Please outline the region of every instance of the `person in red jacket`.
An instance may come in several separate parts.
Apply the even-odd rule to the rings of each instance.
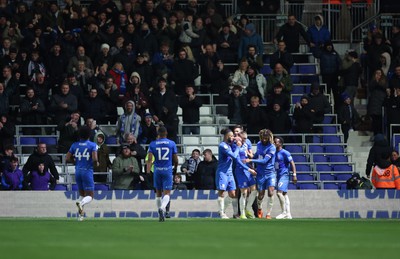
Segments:
[[[400,176],[398,168],[393,164],[391,163],[390,159],[391,153],[389,152],[385,152],[383,153],[382,154],[382,159],[379,164],[375,166],[372,173],[372,177],[371,177],[373,185],[378,189],[393,189],[400,190]]]

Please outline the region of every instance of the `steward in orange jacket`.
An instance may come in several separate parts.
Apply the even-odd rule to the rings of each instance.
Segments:
[[[400,190],[400,176],[398,168],[394,165],[390,163],[390,161],[389,160],[387,165],[389,165],[384,168],[382,168],[377,165],[374,168],[372,173],[372,177],[371,177],[373,185],[378,189],[393,189]]]

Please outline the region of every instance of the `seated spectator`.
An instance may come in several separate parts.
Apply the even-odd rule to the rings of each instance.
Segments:
[[[182,118],[184,124],[199,124],[200,116],[200,107],[202,106],[202,102],[201,97],[196,96],[194,92],[194,87],[191,85],[186,85],[185,90],[186,94],[180,98],[179,106],[182,108]],[[182,134],[200,134],[200,126],[182,126]]]
[[[74,74],[76,79],[79,83],[80,86],[83,90],[86,95],[89,91],[91,87],[93,80],[94,70],[92,69],[87,68],[85,62],[83,61],[78,61],[77,67],[74,70]]]
[[[131,151],[128,144],[123,144],[121,154],[114,159],[112,166],[113,189],[117,190],[120,189],[129,189],[131,190],[136,189],[139,183],[144,181],[144,178],[139,175],[140,171],[136,158],[131,155]]]
[[[310,49],[314,56],[318,57],[318,52],[320,52],[323,46],[327,43],[331,41],[331,38],[330,33],[328,27],[324,24],[322,15],[316,15],[314,18],[314,24],[309,27],[307,32],[310,43]]]
[[[233,63],[237,61],[237,54],[238,44],[239,42],[237,37],[235,33],[230,30],[230,24],[228,23],[224,23],[220,32],[217,38],[217,51],[218,55],[224,63]]]
[[[227,99],[228,105],[228,117],[230,121],[230,124],[243,124],[245,121],[247,114],[246,115],[247,107],[247,103],[246,96],[242,94],[242,88],[239,86],[234,86],[231,93],[229,95]]]
[[[197,169],[195,172],[193,180],[194,180],[194,185],[195,189],[200,190],[215,190],[216,187],[215,182],[217,167],[217,160],[210,149],[205,149],[203,152],[204,159],[198,164]]]
[[[134,135],[136,139],[140,137],[141,131],[140,126],[141,118],[135,111],[135,102],[131,100],[129,100],[125,105],[125,109],[124,114],[122,114],[119,118],[117,122],[116,130],[116,134],[119,139],[120,143],[122,143],[124,138],[124,134],[129,133],[135,134]]]
[[[288,134],[291,130],[292,126],[292,122],[288,114],[285,110],[281,108],[281,105],[279,101],[272,100],[272,108],[267,114],[268,119],[269,123],[269,129],[275,134]]]
[[[329,102],[326,96],[322,93],[321,92],[320,88],[321,88],[319,84],[312,84],[311,88],[311,92],[308,94],[309,100],[309,104],[312,110],[314,110],[314,118],[313,123],[318,124],[322,123],[324,119],[324,114],[329,114],[331,111],[331,107]]]
[[[352,102],[350,96],[348,96],[345,92],[342,96],[343,103],[339,109],[338,114],[338,121],[341,125],[341,128],[344,135],[344,143],[348,143],[347,142],[349,135],[349,131],[353,131],[354,129],[355,124],[359,121],[359,115]]]
[[[30,173],[25,177],[24,182],[24,189],[38,191],[43,191],[54,190],[56,184],[56,180],[55,179],[48,170],[49,169],[45,167],[44,162],[40,162],[38,166],[37,170],[34,171]]]
[[[274,69],[276,64],[280,63],[288,73],[290,73],[290,69],[293,67],[294,63],[293,57],[291,53],[289,53],[286,49],[286,45],[285,41],[279,39],[278,43],[278,47],[277,51],[272,54],[270,60],[270,65],[271,69]]]
[[[267,83],[267,94],[271,94],[273,90],[274,85],[275,85],[280,82],[283,86],[283,92],[286,94],[290,94],[292,90],[293,86],[293,83],[291,78],[287,71],[284,68],[281,63],[276,63],[274,69],[271,74],[271,75],[268,76]]]
[[[172,188],[174,190],[187,190],[188,188],[185,183],[182,183],[182,176],[178,174],[176,174],[173,179],[174,179],[173,185]]]
[[[283,40],[286,44],[286,48],[289,53],[297,53],[299,52],[300,42],[300,34],[305,41],[306,41],[307,45],[309,45],[309,40],[308,36],[303,27],[300,23],[297,22],[295,15],[291,14],[289,14],[287,23],[281,26],[275,38],[275,44],[276,42],[277,44],[278,40]]]
[[[269,128],[269,120],[268,120],[266,112],[265,107],[260,107],[260,98],[257,96],[252,96],[250,99],[250,105],[247,110],[247,115],[245,119],[247,126],[247,133],[253,135],[257,135],[260,131],[260,130],[265,128]],[[257,136],[255,137],[249,137],[249,138],[253,143],[258,141],[259,137]]]
[[[392,92],[394,91],[394,87],[400,85],[400,64],[398,65],[396,65],[394,69],[394,73],[389,81],[389,86]]]
[[[194,179],[194,175],[197,169],[198,164],[201,162],[200,155],[200,150],[196,149],[193,149],[191,155],[188,159],[185,159],[185,161],[182,165],[181,168],[181,172],[185,174],[188,182],[192,182]]]
[[[117,54],[116,53],[113,57],[113,63],[115,63],[120,62],[123,66],[125,70],[127,73],[131,73],[133,69],[133,64],[135,63],[136,59],[136,51],[133,46],[132,42],[136,42],[134,41],[130,42],[128,39],[128,41],[124,41],[123,49]],[[132,24],[129,24],[128,27],[133,26]],[[111,65],[108,66],[111,67]]]
[[[152,117],[153,116],[149,113],[147,113],[144,115],[144,119],[142,122],[142,126],[141,124],[142,129],[142,133],[139,139],[139,143],[142,144],[149,144],[153,141],[157,139],[157,129],[153,122]]]
[[[10,160],[10,167],[6,169],[3,173],[1,178],[1,182],[3,190],[21,190],[23,186],[23,182],[24,178],[23,172],[19,169],[18,165],[19,165],[17,157],[12,157]]]
[[[393,165],[390,160],[391,152],[385,152],[381,154],[381,162],[373,168],[371,180],[375,188],[380,189],[393,189],[400,190],[400,175],[397,166]]]
[[[60,87],[61,91],[60,94],[56,94],[52,96],[52,98],[49,111],[51,111],[53,116],[53,123],[58,125],[60,122],[64,122],[65,120],[69,118],[72,112],[77,110],[78,106],[78,102],[76,97],[72,94],[70,92],[70,87],[68,83],[64,82]]]
[[[97,144],[98,148],[97,153],[98,161],[98,165],[94,164],[94,172],[109,172],[109,169],[111,169],[112,163],[110,160],[110,154],[109,149],[106,143],[105,144],[105,139],[106,137],[104,133],[100,131],[94,136],[94,142]],[[96,182],[100,182],[104,183],[107,182],[107,175],[103,174],[102,175],[96,174],[94,174],[94,181]]]
[[[79,61],[83,61],[85,63],[85,67],[93,71],[94,69],[94,67],[91,59],[85,54],[85,50],[84,46],[78,46],[76,51],[76,55],[70,58],[67,68],[67,72],[70,73],[74,72],[74,69],[72,68],[76,68],[78,67],[78,63]]]
[[[93,118],[94,120],[98,121],[99,124],[106,124],[105,120],[106,108],[102,97],[99,97],[97,88],[91,88],[89,92],[89,97],[84,99],[85,100],[82,106],[82,117],[85,119],[89,118]]]
[[[126,133],[124,136],[124,144],[128,144],[130,148],[131,152],[131,156],[135,157],[137,160],[139,168],[139,172],[142,173],[143,173],[142,168],[142,160],[145,159],[146,155],[146,152],[144,148],[140,145],[135,137],[132,133]],[[122,150],[118,150],[117,154],[119,154],[121,151]],[[146,176],[142,176],[145,177],[146,179]]]
[[[241,36],[238,49],[238,56],[239,60],[240,60],[245,57],[248,49],[248,45],[252,45],[256,47],[256,55],[258,55],[262,57],[264,51],[264,47],[262,39],[260,35],[255,30],[255,25],[252,23],[250,23],[245,26],[244,34]]]
[[[31,88],[27,88],[26,92],[25,97],[21,99],[20,109],[21,115],[21,123],[24,125],[37,125],[37,126],[45,124],[45,113],[46,111],[43,102],[39,98],[35,96],[35,91]],[[23,127],[23,134],[28,135],[41,135],[41,127]]]
[[[58,143],[58,152],[61,153],[66,153],[70,150],[69,149],[74,142],[78,141],[79,138],[78,133],[80,126],[80,113],[77,111],[73,112],[72,112],[69,119],[65,121],[61,121],[56,128],[60,135]]]
[[[96,57],[94,61],[94,66],[95,68],[100,67],[104,64],[107,64],[109,68],[110,67],[113,65],[114,61],[113,57],[110,54],[110,47],[108,44],[104,43],[100,46],[100,53],[97,53]]]
[[[0,114],[0,152],[3,152],[5,147],[14,143],[14,136],[16,132],[15,124],[14,122],[10,120],[9,116],[4,114]]]
[[[265,95],[267,87],[267,83],[265,78],[264,75],[260,74],[258,70],[258,66],[254,63],[253,63],[251,64],[250,64],[247,70],[248,80],[248,85],[246,89],[247,100],[250,101],[250,98],[254,96],[258,96],[259,97],[261,102],[264,103],[266,102],[266,97]]]
[[[273,93],[268,95],[267,100],[267,110],[272,110],[274,104],[277,103],[280,105],[281,110],[286,112],[289,113],[290,107],[291,102],[289,96],[285,93],[283,93],[283,85],[280,81],[273,86]]]

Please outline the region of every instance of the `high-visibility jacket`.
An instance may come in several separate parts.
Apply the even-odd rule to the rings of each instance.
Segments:
[[[390,165],[389,167],[383,169],[377,166],[374,167],[372,174],[372,182],[376,189],[377,188],[394,189],[400,190],[400,176],[398,168],[394,165]]]

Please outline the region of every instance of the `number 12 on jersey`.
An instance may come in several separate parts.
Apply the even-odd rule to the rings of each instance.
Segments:
[[[162,161],[168,160],[168,158],[170,150],[168,147],[158,147],[156,148],[157,154],[157,160],[164,160]]]

